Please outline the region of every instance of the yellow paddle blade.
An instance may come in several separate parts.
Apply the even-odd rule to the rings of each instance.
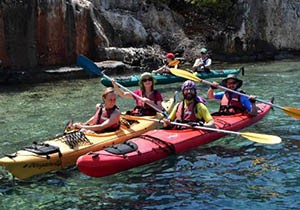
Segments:
[[[297,119],[300,120],[300,110],[299,108],[289,107],[283,107],[283,111],[288,115]]]
[[[170,72],[173,74],[177,76],[185,78],[193,81],[199,82],[203,81],[202,80],[192,73],[188,71],[187,71],[180,69],[172,68],[171,67]]]
[[[240,135],[252,141],[265,144],[277,144],[281,142],[281,138],[277,136],[272,135],[262,134],[246,132],[241,132]]]

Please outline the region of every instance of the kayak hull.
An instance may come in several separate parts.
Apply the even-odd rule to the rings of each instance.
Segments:
[[[242,70],[243,72],[243,68],[240,69],[236,69],[218,70],[213,70],[212,69],[210,73],[203,72],[195,74],[199,77],[199,78],[204,79],[221,77],[225,77],[230,74],[239,74]],[[182,82],[186,80],[185,78],[176,76],[171,74],[170,75],[166,75],[154,74],[153,76],[156,80],[157,84],[166,84],[178,82]],[[116,82],[126,87],[133,86],[137,86],[140,78],[140,75],[132,75],[134,76],[118,78],[114,78]],[[103,85],[108,87],[112,87],[112,85],[111,81],[107,78],[101,78],[101,80],[100,80]]]
[[[86,175],[94,177],[101,177],[110,175],[139,166],[153,162],[160,159],[163,159],[173,154],[177,154],[189,150],[198,146],[206,144],[216,140],[226,135],[225,133],[207,131],[203,130],[184,129],[182,130],[161,130],[157,129],[146,132],[138,137],[130,139],[124,143],[136,146],[137,150],[123,154],[114,154],[111,152],[111,148],[121,147],[118,145],[96,152],[79,157],[77,161],[77,166],[79,170]],[[249,126],[262,119],[269,111],[271,107],[269,105],[259,104],[261,110],[258,116],[252,118],[247,115],[240,114],[232,116],[214,116],[217,128],[232,131],[237,131]]]
[[[12,175],[20,179],[28,178],[34,175],[41,174],[51,171],[62,169],[68,166],[75,165],[77,158],[82,155],[92,151],[97,151],[102,149],[105,147],[124,142],[130,138],[141,135],[143,133],[156,128],[157,124],[158,123],[144,120],[139,120],[132,122],[128,120],[127,122],[131,122],[129,128],[124,125],[122,125],[118,131],[99,134],[85,134],[81,136],[80,132],[68,133],[43,142],[43,145],[58,148],[59,152],[54,152],[50,154],[37,154],[24,148],[12,154],[9,154],[4,157],[0,158],[0,165],[5,167]],[[170,99],[168,102],[164,102],[163,105],[167,112],[170,111],[174,103],[174,99]],[[126,115],[121,115],[121,118],[126,121]],[[162,114],[158,114],[155,118],[162,118]],[[32,146],[36,148],[36,145]]]

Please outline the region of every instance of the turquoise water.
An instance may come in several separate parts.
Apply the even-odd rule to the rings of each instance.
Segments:
[[[280,136],[284,142],[278,145],[266,145],[254,143],[244,138],[235,136],[228,136],[205,146],[141,167],[103,178],[91,178],[79,173],[75,167],[34,177],[26,180],[13,180],[9,173],[0,168],[0,209],[157,209],[300,209],[299,195],[300,191],[300,160],[299,155],[300,147],[300,124],[298,120],[288,116],[281,109],[274,109],[262,121],[244,130],[251,132],[270,134]],[[100,99],[100,92],[103,88],[98,79],[61,81],[54,83],[45,83],[33,86],[29,85],[10,87],[0,87],[1,114],[0,127],[0,154],[11,153],[33,141],[38,141],[52,137],[62,132],[66,122],[70,119],[77,121],[83,121],[89,118],[95,111],[95,105]],[[244,77],[240,76],[244,81],[244,89],[247,93],[256,95],[266,100],[275,95],[275,102],[283,106],[300,107],[300,99],[298,82],[300,78],[300,61],[278,61],[274,62],[251,64],[245,64],[246,73]],[[169,85],[158,85],[158,89],[162,91],[165,98],[171,96],[174,91],[180,89],[180,82]],[[123,111],[133,106],[134,101],[118,98],[118,103]],[[212,112],[217,110],[218,102],[209,101],[208,106]],[[199,94],[203,96],[208,87],[203,84],[198,84]],[[226,67],[239,67],[240,65],[227,65]],[[220,79],[208,79],[211,81]]]

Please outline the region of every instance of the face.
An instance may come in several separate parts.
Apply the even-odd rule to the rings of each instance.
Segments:
[[[167,62],[168,63],[172,61],[172,59],[170,58],[166,58]]]
[[[200,53],[202,58],[205,58],[206,56],[206,54],[202,52]]]
[[[104,100],[105,106],[105,107],[109,108],[113,108],[111,107],[115,106],[116,102],[116,94],[113,92],[109,93],[105,96]]]
[[[234,89],[232,90],[236,89],[237,85],[236,81],[233,79],[229,79],[228,81],[227,79],[226,86],[230,89]]]
[[[196,89],[190,88],[185,88],[183,91],[184,100],[185,99],[190,100],[194,98],[196,93],[195,90]]]
[[[146,77],[142,79],[143,86],[146,87],[150,86],[151,87],[153,83],[153,79],[150,77]]]

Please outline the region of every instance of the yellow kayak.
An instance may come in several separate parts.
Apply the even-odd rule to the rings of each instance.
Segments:
[[[127,120],[125,116],[121,115],[121,120],[122,124],[118,131],[98,134],[86,134],[76,131],[67,133],[49,140],[47,140],[41,143],[35,143],[20,150],[12,154],[9,154],[4,157],[0,158],[0,165],[5,167],[12,175],[20,179],[28,178],[34,175],[45,173],[50,171],[62,169],[68,166],[75,165],[77,158],[86,153],[100,150],[107,146],[124,142],[126,140],[140,135],[147,131],[157,128],[157,123],[152,121],[142,120],[133,121]],[[175,102],[173,98],[162,104],[168,114]],[[153,116],[153,118],[163,118],[162,114],[158,113],[157,116]]]

